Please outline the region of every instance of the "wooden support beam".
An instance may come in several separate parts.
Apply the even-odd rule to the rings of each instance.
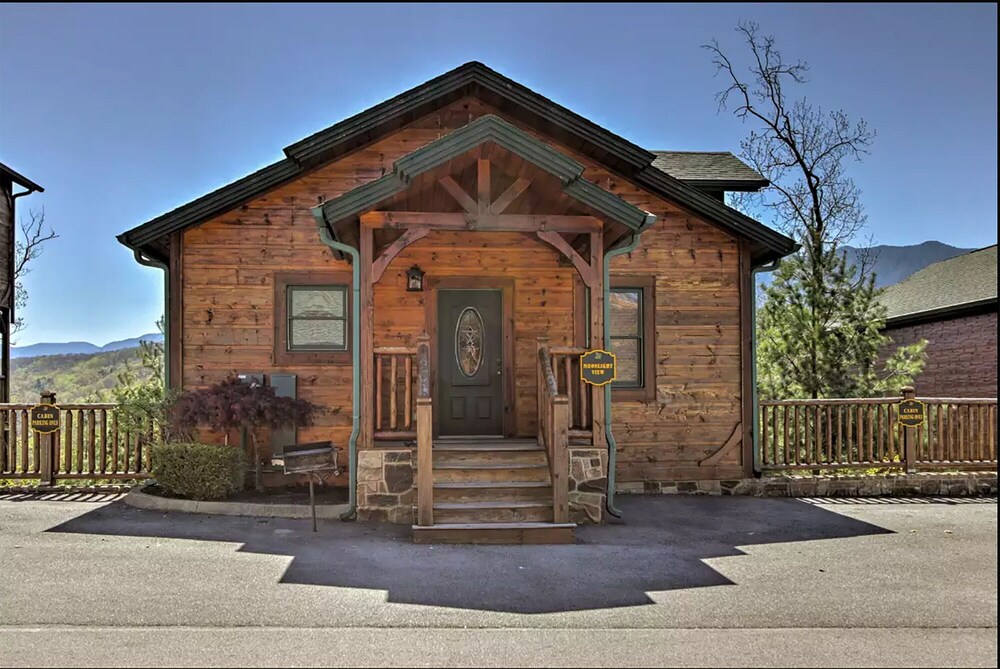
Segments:
[[[492,200],[491,193],[491,165],[489,160],[481,158],[477,160],[478,211],[479,214],[488,214]]]
[[[583,259],[572,247],[567,240],[557,232],[551,231],[537,231],[538,238],[552,246],[570,260],[577,270],[586,286],[593,289],[595,283],[594,268]]]
[[[425,226],[431,229],[450,230],[532,232],[543,230],[562,232],[582,232],[591,233],[602,230],[602,222],[595,217],[570,215],[505,215],[420,212],[406,211],[374,211],[360,215],[362,227],[395,229]]]
[[[430,229],[426,227],[414,227],[408,229],[385,249],[379,257],[372,265],[372,283],[375,284],[379,282],[388,266],[395,257],[403,250],[411,244],[420,239],[426,236],[430,233]]]
[[[489,214],[498,215],[504,212],[532,183],[532,179],[518,178],[489,206]]]
[[[604,319],[603,312],[604,302],[603,269],[604,248],[603,241],[603,233],[599,231],[590,234],[590,266],[595,269],[593,285],[590,290],[591,342],[591,349],[609,350],[610,342],[604,342]],[[603,448],[607,446],[605,430],[605,395],[603,387],[591,386],[592,392],[592,416],[593,446],[599,448]]]
[[[439,179],[439,183],[460,205],[466,211],[470,213],[479,213],[479,204],[450,176],[446,176]]]
[[[363,449],[371,448],[373,444],[374,424],[372,406],[374,383],[373,367],[374,363],[374,317],[372,271],[374,236],[374,229],[362,227],[360,231],[359,257],[360,267],[360,295],[361,307],[360,336],[361,382],[362,396],[360,400],[359,414],[360,422],[359,447]]]

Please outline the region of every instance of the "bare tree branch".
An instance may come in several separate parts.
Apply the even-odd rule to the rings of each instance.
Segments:
[[[13,269],[13,286],[7,286],[7,294],[2,296],[2,301],[6,304],[9,300],[9,290],[14,290],[15,319],[11,326],[11,335],[23,330],[25,323],[21,315],[28,299],[28,294],[23,282],[25,276],[31,272],[31,262],[40,256],[44,248],[45,243],[58,237],[51,227],[45,227],[45,210],[31,210],[27,220],[22,217],[19,225],[20,233],[15,243]]]

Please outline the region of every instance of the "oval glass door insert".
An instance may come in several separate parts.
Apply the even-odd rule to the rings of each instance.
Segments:
[[[480,314],[475,308],[466,307],[459,316],[456,327],[456,336],[455,349],[458,368],[464,376],[471,378],[480,370],[483,360],[484,324]]]

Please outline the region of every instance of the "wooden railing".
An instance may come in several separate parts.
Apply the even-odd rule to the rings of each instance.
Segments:
[[[565,394],[560,394],[554,365],[553,355],[544,338],[538,338],[537,360],[538,439],[547,452],[553,493],[553,519],[556,524],[568,522],[569,433],[572,410],[569,397]]]
[[[762,470],[817,470],[883,468],[901,468],[911,472],[920,469],[995,469],[997,465],[997,398],[916,398],[925,404],[925,423],[917,427],[905,427],[898,422],[897,406],[901,400],[915,398],[908,390],[903,397],[848,399],[760,401],[760,455]]]
[[[585,347],[552,346],[548,349],[552,358],[552,365],[557,386],[561,394],[565,394],[569,402],[570,412],[569,435],[570,439],[581,440],[587,443],[593,443],[593,423],[592,419],[594,387],[582,381],[580,370],[580,356],[589,350]]]
[[[60,479],[139,479],[148,477],[153,429],[151,425],[140,431],[129,431],[119,427],[114,404],[64,404],[59,406],[60,429],[54,433],[42,435],[31,431],[29,423],[30,404],[0,404],[0,478],[15,479],[36,479],[49,486]]]
[[[431,376],[429,338],[425,332],[418,337],[416,353],[417,380],[416,387],[416,411],[417,467],[416,476],[417,498],[417,524],[421,526],[429,526],[433,524],[433,453],[432,449],[433,435],[433,411],[430,380]]]
[[[414,424],[416,408],[414,389],[414,362],[418,349],[410,347],[375,347],[374,352],[375,371],[374,376],[374,435],[376,439],[390,440],[414,439],[416,435]]]

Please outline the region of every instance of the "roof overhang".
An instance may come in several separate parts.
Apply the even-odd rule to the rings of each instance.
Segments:
[[[0,163],[0,173],[6,176],[14,183],[28,189],[28,192],[44,192],[44,188],[2,163]]]
[[[926,323],[995,312],[998,310],[998,296],[993,297],[910,313],[897,315],[886,319],[885,329],[893,329]]]
[[[629,203],[620,197],[582,178],[585,166],[495,115],[486,115],[396,160],[388,174],[315,207],[313,213],[321,213],[324,221],[332,227],[342,220],[359,215],[374,208],[380,203],[408,189],[414,178],[488,142],[494,143],[559,179],[564,192],[608,219],[622,224],[635,231],[645,230],[655,222],[656,216]]]

